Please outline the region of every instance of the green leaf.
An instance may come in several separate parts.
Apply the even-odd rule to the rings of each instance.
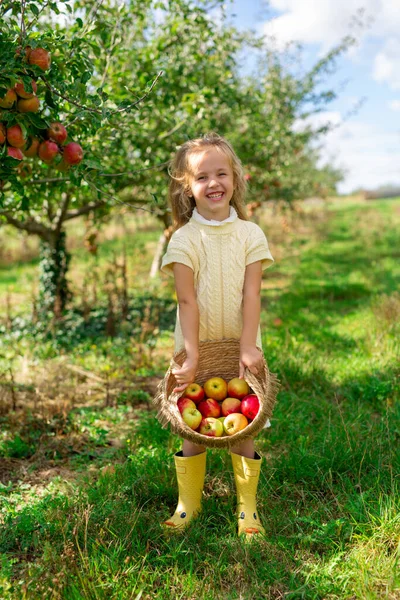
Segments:
[[[45,101],[46,103],[49,107],[57,109],[58,107],[54,100],[53,96],[50,90],[48,89],[46,89],[45,96]]]
[[[77,25],[81,28],[83,28],[83,22],[81,18],[77,18],[76,21]]]
[[[92,73],[88,71],[87,71],[82,74],[81,79],[82,83],[85,84],[91,79],[92,75]]]
[[[40,11],[39,12],[39,8],[36,5],[31,3],[30,6],[29,4],[30,9],[35,16],[38,16]]]
[[[25,211],[29,209],[29,198],[27,196],[23,196],[22,200],[21,201],[21,210]]]

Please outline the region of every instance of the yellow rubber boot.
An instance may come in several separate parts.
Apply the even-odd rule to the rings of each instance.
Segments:
[[[256,504],[256,495],[262,459],[260,455],[255,452],[255,458],[251,459],[234,453],[230,453],[232,461],[237,494],[238,510],[238,532],[239,536],[245,533],[246,539],[252,539],[254,535],[265,534],[265,530],[261,524],[257,511]]]
[[[174,514],[171,518],[164,522],[164,526],[169,529],[174,530],[182,530],[188,525],[190,521],[201,509],[201,501],[206,469],[206,452],[190,457],[184,457],[180,451],[174,457],[177,477],[179,496],[178,504]]]

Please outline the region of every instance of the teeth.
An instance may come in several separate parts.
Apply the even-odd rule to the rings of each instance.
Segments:
[[[208,197],[213,198],[219,197],[222,196],[223,193],[218,193],[216,194],[209,194]]]

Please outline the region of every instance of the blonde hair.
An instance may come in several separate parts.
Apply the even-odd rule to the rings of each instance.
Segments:
[[[227,157],[233,172],[234,191],[230,203],[235,209],[240,219],[248,220],[245,203],[246,190],[247,186],[242,165],[231,145],[226,139],[214,132],[210,132],[201,137],[185,142],[178,150],[170,164],[169,173],[171,178],[168,191],[168,197],[172,212],[174,230],[180,228],[188,222],[196,205],[194,197],[189,197],[190,189],[190,179],[191,171],[189,161],[189,156],[211,148],[215,148]]]

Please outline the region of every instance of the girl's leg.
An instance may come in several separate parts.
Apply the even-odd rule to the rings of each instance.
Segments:
[[[195,456],[202,453],[206,450],[204,446],[198,445],[186,440],[183,441],[182,449],[182,453],[184,457],[188,457]]]
[[[237,494],[238,510],[238,535],[245,534],[246,539],[250,539],[256,534],[265,533],[257,512],[256,503],[256,496],[261,464],[261,456],[254,449],[254,441],[249,439],[231,449],[231,456],[234,473]]]
[[[188,525],[191,520],[201,509],[201,501],[205,475],[206,463],[206,455],[205,448],[184,440],[182,450],[174,456],[179,495],[178,505],[172,517],[163,524],[170,530],[182,530]]]
[[[255,454],[254,445],[254,440],[252,439],[248,439],[241,443],[241,444],[231,448],[231,452],[248,458],[254,459]]]

